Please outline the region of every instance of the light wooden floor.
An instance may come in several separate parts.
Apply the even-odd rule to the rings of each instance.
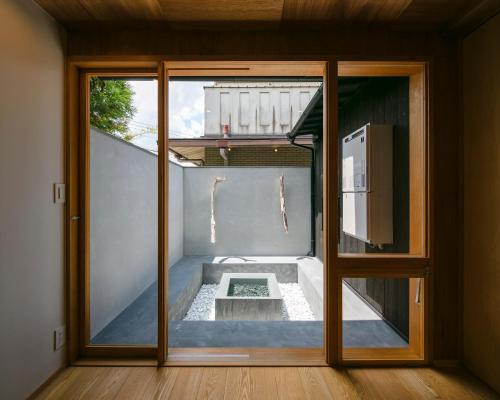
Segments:
[[[65,370],[40,394],[39,399],[155,399],[251,399],[261,400],[268,399],[292,400],[297,399],[354,399],[383,400],[432,399],[496,399],[500,398],[484,385],[461,369],[404,368],[400,369],[390,368],[377,369],[355,368],[336,370],[324,367],[255,367],[251,368],[233,367],[171,367],[159,369],[152,367],[73,367]]]

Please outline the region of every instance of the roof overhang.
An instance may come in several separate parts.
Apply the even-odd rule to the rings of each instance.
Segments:
[[[213,147],[220,148],[254,146],[271,146],[290,145],[289,141],[286,136],[280,136],[271,137],[249,138],[242,137],[218,138],[173,138],[169,139],[169,147]],[[297,138],[296,143],[303,144],[312,144],[312,136],[307,137],[303,137]]]

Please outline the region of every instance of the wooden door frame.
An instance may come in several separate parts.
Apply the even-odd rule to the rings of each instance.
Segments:
[[[159,100],[159,147],[168,149],[168,141],[160,139],[166,134],[162,130],[168,121],[166,91],[167,80],[163,74],[165,62],[218,62],[222,64],[241,62],[262,64],[292,62],[304,62],[321,59],[325,66],[324,79],[324,182],[324,224],[332,229],[324,229],[324,345],[323,362],[318,362],[315,357],[294,357],[289,360],[272,359],[279,355],[273,350],[265,349],[271,356],[229,365],[323,365],[362,364],[378,365],[387,362],[394,364],[428,363],[431,358],[429,337],[430,325],[431,278],[428,271],[432,270],[430,232],[429,226],[431,207],[429,190],[431,169],[427,166],[426,197],[426,252],[423,256],[401,255],[385,257],[364,257],[362,269],[354,257],[339,257],[337,245],[337,201],[338,120],[337,99],[337,74],[339,57],[265,57],[255,62],[255,58],[225,57],[196,57],[130,56],[106,56],[84,57],[68,57],[66,65],[65,118],[66,180],[68,189],[66,211],[66,310],[67,332],[67,360],[71,365],[86,356],[92,357],[90,363],[99,363],[107,358],[134,359],[133,364],[142,357],[152,358],[156,356],[159,364],[163,365],[168,347],[166,335],[168,318],[166,314],[166,289],[168,250],[168,230],[162,221],[168,206],[168,161],[159,159],[159,179],[163,176],[159,198],[163,211],[159,208],[163,236],[159,238],[159,245],[164,248],[158,270],[158,279],[162,280],[163,289],[159,297],[159,308],[165,309],[158,318],[159,337],[165,337],[165,341],[159,340],[158,347],[136,349],[132,346],[114,346],[110,348],[98,348],[86,354],[82,352],[82,329],[81,316],[85,314],[79,289],[83,276],[79,267],[82,263],[79,237],[86,232],[73,216],[79,216],[83,211],[79,200],[82,190],[79,170],[82,157],[80,142],[82,104],[80,82],[80,72],[86,69],[106,70],[115,75],[119,70],[158,69]],[[384,360],[367,357],[346,360],[342,358],[342,323],[341,278],[354,273],[376,274],[383,265],[385,274],[397,275],[403,271],[404,275],[424,277],[425,307],[423,318],[424,331],[422,337],[423,357]],[[428,114],[429,102],[425,96],[426,124],[424,128],[426,137],[430,139]],[[405,63],[404,60],[388,61],[395,58],[390,57],[377,60],[378,64]],[[429,142],[427,142],[426,155],[427,164],[431,158]],[[212,360],[213,365],[228,365],[227,361]],[[428,72],[429,60],[420,60],[419,64],[423,64]],[[211,363],[195,361],[190,365],[208,365]],[[424,96],[428,89],[428,75],[426,75]],[[181,361],[176,365],[189,365],[189,362]],[[327,293],[338,293],[336,297]],[[107,360],[102,362],[121,363]]]
[[[81,115],[85,115],[87,99],[86,89],[83,85],[81,75],[86,71],[99,71],[104,74],[108,72],[114,75],[151,71],[158,66],[158,60],[154,57],[134,57],[130,58],[112,57],[70,57],[66,59],[65,75],[65,178],[67,185],[67,191],[65,213],[65,258],[66,268],[65,305],[67,344],[66,358],[69,365],[79,362],[85,363],[86,358],[93,360],[110,358],[122,360],[127,359],[134,359],[134,363],[143,358],[155,357],[157,348],[149,346],[95,346],[90,349],[86,349],[86,331],[85,316],[87,312],[85,301],[86,293],[82,288],[86,279],[85,242],[80,238],[85,237],[86,222],[82,214],[85,212],[85,193],[84,188],[86,177],[80,173],[82,165],[86,158],[85,150],[86,124]]]
[[[90,245],[89,241],[90,233],[90,121],[89,117],[90,101],[89,95],[90,91],[89,82],[92,77],[110,77],[123,78],[146,77],[157,78],[157,70],[153,68],[95,68],[81,69],[79,75],[80,97],[79,95],[80,112],[79,147],[80,145],[79,157],[80,185],[79,224],[80,252],[79,256],[80,268],[79,277],[81,282],[79,287],[80,305],[80,317],[79,321],[80,329],[79,351],[81,356],[86,357],[93,356],[132,357],[153,357],[157,354],[156,345],[128,345],[124,344],[108,345],[90,344]],[[159,245],[158,250],[158,260],[162,259],[163,250]],[[163,220],[159,209],[158,214],[158,224]],[[162,155],[159,154],[158,159],[159,169],[161,163]],[[163,229],[159,224],[159,232]]]
[[[88,245],[81,238],[88,234],[88,210],[85,214],[85,196],[88,196],[88,184],[78,171],[88,168],[83,162],[88,159],[85,140],[88,123],[86,115],[88,100],[83,94],[88,94],[87,88],[83,86],[81,76],[90,73],[108,74],[110,76],[128,76],[146,71],[152,73],[151,68],[157,68],[159,91],[159,148],[168,149],[168,139],[163,128],[168,124],[168,108],[166,92],[168,80],[163,72],[166,63],[200,63],[215,62],[224,68],[222,75],[234,68],[234,64],[252,64],[258,67],[248,74],[263,73],[268,67],[276,67],[276,75],[298,76],[308,71],[296,65],[302,64],[322,65],[323,72],[328,61],[309,61],[309,57],[286,57],[281,60],[273,58],[259,60],[245,59],[236,61],[232,57],[220,62],[221,58],[200,59],[153,57],[109,57],[71,57],[67,60],[66,77],[66,168],[68,187],[66,258],[67,264],[67,303],[68,349],[67,356],[69,364],[79,363],[87,365],[95,363],[115,363],[108,358],[121,358],[125,364],[136,363],[138,358],[146,357],[150,359],[156,355],[158,364],[162,365],[166,362],[167,338],[167,297],[166,293],[168,274],[168,227],[163,223],[168,207],[168,162],[159,156],[159,258],[158,269],[159,289],[159,318],[158,322],[159,336],[158,346],[88,346],[88,290],[88,259],[81,255],[88,251]],[[229,365],[327,365],[326,352],[307,349],[244,349],[253,355],[251,360],[238,361]],[[227,365],[227,359],[219,360],[215,357],[211,360],[171,362],[180,365],[197,364]],[[282,68],[285,63],[291,64],[290,72],[286,74]],[[83,216],[83,224],[71,218],[73,216]],[[181,74],[189,74],[188,70],[180,66]],[[225,353],[224,349],[215,349],[218,354]],[[288,358],[283,356],[287,352],[294,353]],[[329,329],[325,323],[325,338]],[[242,69],[236,73],[241,76]]]
[[[327,89],[328,60],[321,60],[305,58],[261,59],[257,60],[253,59],[237,60],[233,58],[218,58],[212,57],[208,59],[192,58],[172,58],[164,62],[165,72],[164,76],[167,81],[170,76],[179,77],[250,76],[314,76],[323,78],[325,94]],[[171,349],[162,360],[165,365],[255,365],[274,365],[278,366],[293,365],[314,365],[325,366],[329,364],[328,357],[328,324],[324,322],[324,343],[322,349],[294,348],[182,348]],[[325,287],[324,309],[324,321],[327,321],[328,308],[327,304],[328,292]],[[328,266],[326,258],[323,262],[325,286],[327,282]],[[162,286],[166,287],[168,271],[163,272],[165,282]],[[166,302],[162,306],[165,310],[161,313],[167,317],[167,306]],[[168,101],[168,85],[165,84],[165,97]],[[168,114],[165,114],[165,126],[168,126]],[[166,148],[168,148],[168,138],[165,138]],[[324,180],[328,177],[329,173],[324,173]],[[234,356],[239,354],[243,356],[240,358]],[[327,113],[323,121],[327,120]],[[323,150],[326,154],[326,145]],[[168,321],[164,321],[165,326]],[[169,342],[165,338],[165,343]],[[226,357],[230,354],[231,358]]]
[[[412,61],[399,60],[391,61],[378,59],[369,61],[363,60],[338,60],[338,77],[409,77],[409,83],[409,203],[409,235],[410,241],[408,254],[371,254],[335,254],[334,260],[338,303],[342,303],[342,278],[352,277],[409,278],[409,346],[405,348],[342,348],[342,307],[338,311],[339,324],[337,324],[338,340],[337,365],[399,365],[403,363],[415,365],[428,364],[430,360],[430,316],[432,267],[431,214],[432,207],[430,187],[431,183],[432,138],[430,134],[429,95],[429,73],[431,60],[427,59]],[[417,296],[417,289],[420,302],[413,301]],[[338,138],[337,130],[334,137]]]

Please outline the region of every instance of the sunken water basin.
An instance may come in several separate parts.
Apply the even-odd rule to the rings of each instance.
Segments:
[[[277,282],[276,277],[274,273],[223,273],[220,285],[215,298],[215,320],[282,320],[282,297]]]

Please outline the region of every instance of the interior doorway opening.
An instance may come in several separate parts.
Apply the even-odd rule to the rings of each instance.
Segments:
[[[425,361],[425,327],[430,264],[427,213],[427,152],[425,63],[339,63],[339,77],[349,84],[351,79],[375,83],[381,75],[408,88],[407,119],[407,156],[396,170],[407,182],[390,174],[393,183],[406,183],[400,196],[393,196],[393,242],[376,242],[372,236],[357,234],[357,224],[343,224],[350,213],[344,213],[343,194],[349,194],[343,180],[348,178],[349,163],[344,164],[344,140],[360,130],[336,135],[330,110],[337,102],[338,83],[327,88],[328,76],[335,77],[335,69],[325,63],[172,62],[164,64],[164,72],[148,69],[121,72],[114,68],[84,71],[80,76],[84,146],[81,160],[83,205],[80,229],[82,274],[76,281],[82,296],[80,351],[85,356],[158,356],[159,364],[212,363],[254,364],[283,362],[322,365],[336,362],[376,362],[380,359]],[[138,192],[137,199],[125,214],[116,199],[111,202],[110,213],[100,213],[98,198],[107,200],[106,185],[97,186],[94,174],[108,179],[110,170],[131,176],[138,171],[126,156],[121,168],[99,168],[95,158],[106,146],[92,147],[90,82],[97,76],[104,82],[151,81],[157,88],[157,127],[148,130],[149,140],[137,139],[144,135],[98,132],[99,138],[154,160],[157,146],[157,191],[140,190],[129,178],[119,189]],[[91,253],[112,236],[94,227],[119,210],[128,218],[138,210],[156,213],[158,220],[142,231],[157,234],[157,276],[140,287],[114,311],[114,316],[98,325],[95,318],[105,309],[91,298],[101,283],[119,287],[123,279],[91,281],[101,263],[106,269],[121,264]],[[371,309],[391,303],[386,294],[399,293],[401,301],[393,309],[397,319],[387,319],[388,310],[376,313],[408,345],[399,346],[349,342],[356,334],[350,321],[364,321],[342,311],[350,298]],[[365,242],[364,252],[348,248],[338,233]],[[150,304],[157,315],[146,325],[138,304]],[[358,137],[368,139],[375,130],[376,121],[367,121]],[[133,241],[122,249],[135,255],[146,249]],[[131,334],[125,339],[102,333],[116,326],[115,332]],[[132,228],[115,231],[129,238],[141,232]],[[148,332],[148,339],[132,340],[138,328]],[[136,208],[156,196],[158,205]],[[105,151],[103,160],[121,160]],[[103,291],[114,299],[112,290]],[[111,276],[123,278],[116,270]],[[112,186],[118,179],[106,180]]]
[[[169,217],[168,324],[168,361],[192,359],[199,355],[211,357],[254,358],[266,348],[284,358],[289,351],[303,352],[305,358],[319,355],[324,360],[325,315],[323,249],[323,105],[324,85],[322,68],[316,67],[314,75],[302,76],[291,71],[289,76],[276,74],[276,66],[258,65],[255,71],[203,69],[188,70],[173,66],[167,70],[168,83]]]

